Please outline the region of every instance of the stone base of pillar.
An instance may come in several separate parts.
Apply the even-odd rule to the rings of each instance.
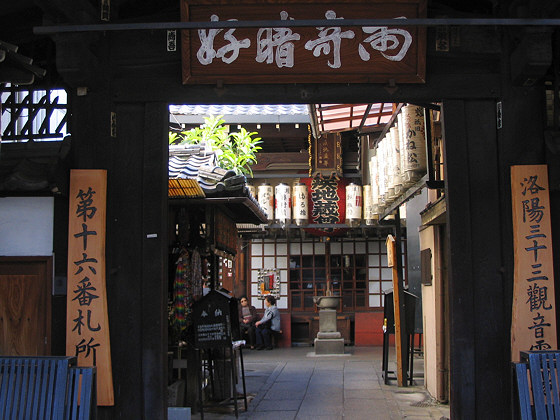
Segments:
[[[315,354],[319,355],[334,354],[344,354],[344,338],[335,338],[329,339],[317,338],[314,340]]]

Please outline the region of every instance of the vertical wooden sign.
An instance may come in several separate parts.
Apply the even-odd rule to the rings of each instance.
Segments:
[[[98,405],[107,406],[114,405],[111,357],[106,291],[105,262],[106,210],[107,175],[105,170],[72,170],[70,176],[69,209],[67,315],[66,353],[70,356],[77,356],[79,366],[97,366],[97,397]]]
[[[401,312],[401,307],[400,303],[401,295],[400,291],[402,287],[399,283],[398,269],[397,265],[396,244],[395,239],[392,235],[388,235],[386,242],[388,267],[392,268],[393,296],[394,319],[395,325],[395,344],[397,368],[396,370],[398,386],[406,386],[405,357],[403,346],[407,344],[402,341],[403,334],[401,330],[405,327],[401,321],[401,317],[405,316]]]
[[[514,284],[511,339],[512,361],[519,361],[519,351],[557,349],[555,294],[553,267],[553,258],[547,165],[511,166],[512,207],[514,246]]]

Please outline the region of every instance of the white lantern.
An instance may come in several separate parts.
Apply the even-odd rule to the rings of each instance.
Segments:
[[[362,210],[362,186],[352,183],[346,186],[346,224],[352,227],[359,226],[361,222]]]
[[[264,183],[258,187],[258,200],[259,204],[265,212],[267,216],[267,220],[271,223],[274,219],[274,196],[273,187],[269,184]]]
[[[379,183],[378,160],[378,156],[376,155],[371,157],[370,164],[370,173],[371,181],[370,179],[371,189],[371,194],[372,198],[371,198],[373,205],[373,210],[375,214],[379,214]]]
[[[250,197],[256,198],[257,196],[257,194],[255,186],[251,185],[247,185],[247,187]]]
[[[393,126],[390,130],[392,135],[391,137],[392,143],[391,148],[393,153],[392,158],[392,170],[394,178],[395,195],[399,196],[402,192],[402,177],[400,165],[400,143],[399,130],[397,126]]]
[[[408,105],[402,108],[403,116],[403,127],[405,131],[406,150],[405,169],[404,167],[405,175],[409,180],[409,182],[413,182],[426,173],[426,143],[424,117],[424,110],[421,106]]]
[[[379,190],[378,201],[378,206],[380,213],[385,207],[385,199],[387,190],[386,186],[385,165],[386,160],[385,157],[385,140],[383,139],[379,144],[377,150],[377,159],[378,181]]]
[[[292,201],[292,218],[295,224],[299,226],[307,225],[308,221],[309,211],[308,199],[308,195],[307,184],[299,183],[293,186]]]
[[[363,217],[365,224],[370,226],[375,224],[376,220],[376,217],[374,209],[374,205],[372,195],[372,186],[368,185],[363,185]]]
[[[279,183],[275,188],[275,221],[283,226],[291,222],[291,201],[290,186],[283,183]]]

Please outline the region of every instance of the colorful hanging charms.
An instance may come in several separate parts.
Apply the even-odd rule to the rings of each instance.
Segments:
[[[177,262],[177,266],[173,288],[173,299],[174,327],[180,332],[184,331],[187,327],[187,313],[190,308],[187,307],[187,294],[190,265],[189,259],[189,255],[187,251],[183,251],[180,256]]]

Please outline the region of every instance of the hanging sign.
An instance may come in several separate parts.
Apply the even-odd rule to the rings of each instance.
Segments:
[[[306,0],[258,3],[253,0],[241,0],[228,4],[222,1],[194,0],[181,0],[181,19],[188,22],[283,21],[290,22],[300,20],[342,21],[346,19],[392,19],[396,24],[388,26],[373,25],[361,27],[349,26],[308,26],[237,28],[182,30],[183,83],[387,83],[391,80],[398,83],[423,83],[425,78],[426,30],[423,26],[399,26],[399,20],[426,17],[426,0],[402,0],[398,2],[374,2],[370,1],[338,2],[323,4]]]
[[[511,342],[512,360],[519,361],[521,351],[557,349],[555,292],[553,266],[553,258],[548,178],[546,165],[511,166],[512,207],[514,244],[514,283]]]
[[[222,211],[216,209],[214,215],[214,244],[216,249],[224,251],[233,255],[236,255],[237,251],[238,231],[237,226],[233,220]]]
[[[108,406],[114,405],[111,356],[106,290],[105,255],[107,175],[106,170],[72,170],[70,176],[69,211],[68,261],[66,351],[68,356],[77,356],[79,366],[97,366],[97,405]]]
[[[331,175],[342,176],[342,154],[340,133],[325,133],[314,140],[314,175],[333,176]]]

